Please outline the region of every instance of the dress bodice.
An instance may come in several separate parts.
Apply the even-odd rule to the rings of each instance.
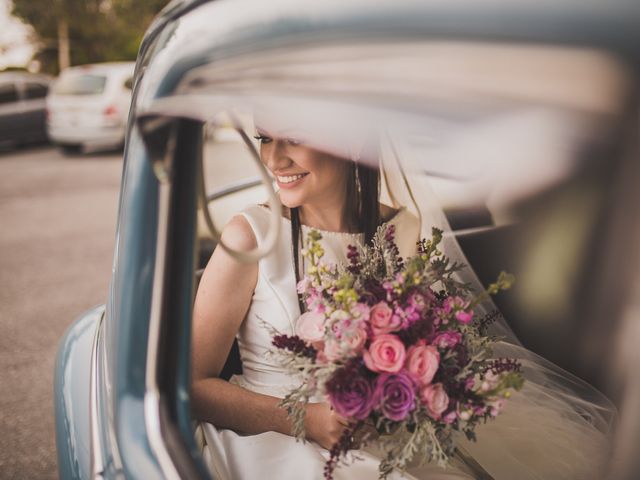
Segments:
[[[296,383],[296,379],[275,360],[266,354],[271,348],[272,328],[283,334],[293,335],[295,323],[300,314],[294,272],[290,221],[283,216],[280,226],[281,230],[279,240],[271,253],[259,261],[257,282],[249,309],[237,336],[244,375],[233,378],[234,382],[254,391],[280,397],[289,392]],[[387,223],[395,225],[397,242],[402,257],[414,253],[419,235],[419,221],[415,216],[403,207]],[[365,235],[339,232],[331,232],[319,230],[322,235],[321,243],[326,253],[321,262],[328,263],[346,262],[347,245],[362,243]],[[242,214],[251,226],[259,246],[264,242],[269,226],[269,212],[266,207],[255,205],[244,209]],[[303,239],[312,228],[302,225]]]

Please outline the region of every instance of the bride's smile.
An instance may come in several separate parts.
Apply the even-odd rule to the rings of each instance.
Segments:
[[[259,128],[255,138],[260,141],[260,154],[262,161],[272,174],[279,188],[279,194],[282,204],[288,208],[300,208],[303,223],[325,230],[339,231],[347,229],[342,214],[346,200],[348,162],[335,156],[311,147],[285,133],[272,133]]]
[[[280,188],[286,188],[284,189],[293,188],[301,183],[301,180],[309,173],[305,172],[306,173],[297,174],[283,175],[275,174],[275,176],[277,183]]]

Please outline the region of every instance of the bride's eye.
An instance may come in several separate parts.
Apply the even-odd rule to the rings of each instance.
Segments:
[[[272,138],[265,135],[259,134],[258,134],[254,136],[254,139],[258,140],[261,144],[267,144],[271,142],[272,140]]]

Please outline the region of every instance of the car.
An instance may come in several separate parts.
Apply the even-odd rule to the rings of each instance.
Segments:
[[[634,321],[640,312],[639,215],[638,73],[640,65],[640,6],[625,0],[611,0],[604,16],[598,2],[569,0],[562,3],[496,0],[337,2],[300,3],[292,0],[224,2],[193,0],[171,2],[149,28],[140,49],[134,75],[131,113],[128,121],[112,276],[104,304],[78,317],[61,340],[55,367],[55,417],[59,478],[217,478],[203,463],[190,408],[190,354],[193,301],[200,271],[219,242],[219,227],[246,204],[275,199],[271,181],[259,161],[252,138],[258,116],[300,121],[309,140],[326,149],[346,147],[376,131],[388,158],[402,160],[387,171],[414,186],[404,200],[426,216],[439,201],[447,218],[430,217],[449,226],[466,258],[485,286],[503,268],[516,273],[516,288],[496,297],[496,304],[526,346],[615,396],[621,417],[616,435],[617,461],[603,478],[634,479],[640,463],[627,438],[637,437],[637,347],[638,336]],[[242,367],[231,355],[224,376]]]
[[[18,145],[26,143],[46,142],[47,138],[45,124],[46,111],[45,104],[45,98],[48,92],[50,79],[46,76],[24,72],[6,72],[0,74],[0,145]]]
[[[51,142],[67,153],[78,153],[86,149],[95,150],[115,149],[123,147],[131,95],[132,79],[134,62],[112,62],[69,67],[61,72],[47,97],[47,131]]]

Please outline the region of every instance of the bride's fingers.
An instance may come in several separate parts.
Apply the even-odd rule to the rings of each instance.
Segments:
[[[333,417],[342,425],[346,427],[349,427],[351,423],[349,421],[347,418],[343,417],[335,412],[336,411],[332,411]]]

